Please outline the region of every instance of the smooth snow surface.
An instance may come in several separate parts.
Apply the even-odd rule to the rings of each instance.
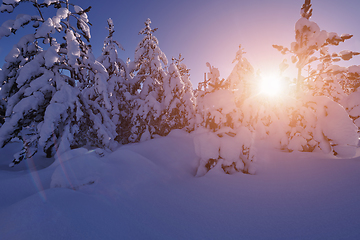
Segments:
[[[0,239],[185,239],[360,239],[360,158],[340,159],[320,152],[310,153],[291,152],[287,153],[271,149],[269,142],[257,141],[257,173],[253,175],[238,173],[231,175],[224,174],[221,168],[215,167],[203,177],[195,177],[199,161],[195,153],[193,135],[180,131],[173,131],[169,136],[124,146],[111,153],[97,150],[88,151],[83,148],[64,153],[55,160],[47,159],[39,155],[12,168],[7,168],[12,153],[22,146],[13,142],[0,152],[2,157],[0,161]],[[45,168],[45,161],[51,166]],[[31,167],[31,172],[24,167]]]

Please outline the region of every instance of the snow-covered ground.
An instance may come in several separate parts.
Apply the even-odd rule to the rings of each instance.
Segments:
[[[360,239],[360,157],[349,159],[341,159],[321,153],[287,153],[271,149],[266,142],[257,142],[257,171],[255,175],[239,173],[228,176],[215,167],[203,177],[195,177],[199,159],[195,153],[192,135],[179,131],[173,131],[169,136],[135,144],[126,145],[111,153],[93,150],[77,149],[51,160],[37,154],[33,160],[21,163],[13,168],[6,167],[11,162],[13,153],[20,147],[18,143],[12,143],[0,151],[0,239],[182,239]]]

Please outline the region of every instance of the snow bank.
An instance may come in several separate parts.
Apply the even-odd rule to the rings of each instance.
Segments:
[[[104,165],[99,157],[94,152],[90,151],[84,151],[84,149],[77,150],[65,153],[58,157],[55,164],[59,163],[52,176],[50,186],[52,188],[68,188],[76,190],[84,186],[93,184],[98,181]]]
[[[330,152],[330,144],[332,145],[335,152],[340,157],[351,157],[355,156],[357,146],[359,139],[358,133],[357,132],[358,128],[353,122],[344,108],[339,104],[333,101],[327,97],[322,96],[318,96],[312,97],[308,96],[304,99],[308,105],[312,107],[315,112],[317,119],[317,124],[315,128],[314,139],[320,143],[320,147],[325,153]],[[336,151],[337,148],[339,152]]]
[[[255,160],[255,150],[253,146],[253,135],[247,127],[241,127],[235,131],[230,128],[224,128],[214,132],[204,128],[198,128],[194,134],[194,140],[195,152],[199,159],[199,165],[196,176],[204,176],[209,170],[218,165],[222,167],[225,172],[230,174],[237,171],[241,171],[252,174],[255,174],[255,169],[253,163]]]
[[[203,177],[197,178],[191,173],[196,156],[191,139],[192,135],[187,135],[177,131],[173,135],[123,147],[113,153],[100,158],[95,153],[82,150],[74,150],[62,158],[69,160],[63,163],[71,183],[78,183],[76,191],[72,190],[60,165],[55,169],[51,167],[37,172],[45,188],[42,192],[46,199],[42,199],[32,187],[32,182],[27,171],[19,172],[5,172],[0,170],[0,191],[5,194],[0,200],[0,236],[5,239],[102,239],[192,239],[269,239],[327,239],[357,239],[360,234],[359,228],[360,220],[360,192],[358,187],[360,164],[359,159],[342,161],[319,152],[315,153],[285,152],[275,151],[263,141],[257,144],[259,159],[267,158],[267,161],[261,161],[256,175],[237,174],[229,175],[221,173],[222,169],[220,163]],[[49,170],[54,172],[52,180],[44,177],[44,173]],[[55,183],[55,179],[62,188],[49,188],[50,182]],[[99,178],[89,179],[88,174],[94,174]]]
[[[195,135],[194,140],[195,147],[195,151],[197,155],[198,156],[205,161],[206,161],[210,159],[217,159],[219,158],[220,150],[220,139],[215,133],[208,131],[205,130],[204,132],[199,132],[199,133]]]

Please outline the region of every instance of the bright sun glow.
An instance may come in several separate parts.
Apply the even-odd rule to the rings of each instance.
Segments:
[[[264,94],[271,97],[279,96],[283,90],[283,84],[279,77],[270,76],[268,77],[264,76],[260,82],[260,94]]]

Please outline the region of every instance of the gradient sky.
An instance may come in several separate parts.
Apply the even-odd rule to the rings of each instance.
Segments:
[[[98,1],[86,0],[70,1],[85,8],[91,5],[92,9],[88,15],[90,22],[94,25],[91,29],[93,50],[96,57],[100,55],[104,39],[107,35],[106,24],[107,18],[112,18],[115,25],[115,39],[123,45],[126,51],[120,51],[120,57],[125,60],[129,57],[133,61],[135,48],[142,38],[138,33],[144,26],[144,21],[149,17],[152,21],[152,28],[159,28],[155,35],[160,42],[159,46],[166,55],[169,61],[180,53],[185,58],[184,62],[191,70],[191,79],[196,87],[198,82],[203,80],[203,76],[208,70],[205,64],[209,62],[220,70],[221,77],[227,78],[234,65],[232,63],[240,43],[247,53],[245,56],[256,69],[260,69],[263,75],[270,74],[277,71],[279,65],[284,57],[276,50],[272,48],[272,44],[289,46],[294,39],[294,24],[300,17],[299,13],[304,0],[187,0],[174,1],[170,0],[156,0],[152,1],[138,0],[125,1],[107,0]],[[313,0],[313,15],[311,20],[316,22],[321,29],[340,34],[345,33],[354,34],[353,38],[342,44],[335,50],[340,51],[346,49],[360,52],[360,0]],[[0,40],[0,66],[14,43],[14,36]],[[0,23],[10,18],[15,18],[17,13],[26,13],[22,8],[10,15],[6,13],[0,15]],[[360,56],[346,63],[347,65],[360,64]],[[288,71],[288,76],[295,77]]]

